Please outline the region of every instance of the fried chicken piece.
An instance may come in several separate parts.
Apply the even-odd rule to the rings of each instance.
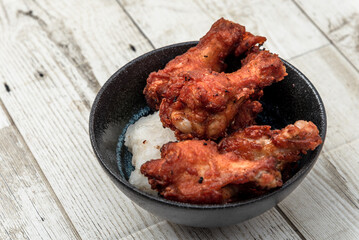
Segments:
[[[177,77],[182,72],[190,71],[198,69],[207,69],[207,70],[220,72],[224,70],[226,66],[224,60],[238,45],[241,41],[245,32],[245,28],[243,26],[221,18],[213,24],[210,30],[205,36],[201,38],[198,44],[190,49],[182,55],[178,56],[167,64],[164,69],[151,73],[147,80],[147,84],[143,92],[145,95],[148,105],[152,108],[158,110],[162,99],[168,88],[168,84],[169,80]]]
[[[287,75],[285,67],[283,63],[278,56],[267,51],[259,51],[248,54],[250,60],[244,59],[244,67],[233,73],[224,73],[210,72],[203,70],[192,71],[183,75],[181,79],[170,85],[160,107],[160,115],[163,125],[170,128],[175,131],[176,137],[181,140],[194,138],[205,139],[216,139],[225,135],[226,129],[230,126],[242,104],[246,102],[253,94],[258,94],[263,88],[281,80]]]
[[[261,36],[256,36],[254,35],[249,32],[245,32],[243,39],[238,46],[235,51],[235,55],[238,56],[242,55],[242,54],[251,49],[255,46],[262,45],[266,40],[266,38]]]
[[[219,151],[222,153],[227,153],[229,152],[234,153],[238,156],[250,160],[255,160],[263,158],[274,157],[278,162],[277,169],[282,170],[286,163],[298,161],[300,158],[300,153],[306,154],[307,150],[313,150],[322,143],[321,137],[319,136],[319,132],[315,124],[309,121],[298,120],[293,125],[289,125],[281,130],[271,130],[271,126],[252,126],[240,131],[238,131],[223,139],[219,144]]]
[[[209,204],[230,202],[239,198],[243,195],[261,193],[266,190],[282,186],[281,172],[285,164],[299,160],[301,152],[305,154],[308,150],[313,150],[322,143],[317,127],[311,122],[300,120],[293,125],[289,125],[281,130],[271,130],[269,126],[252,126],[237,132],[223,139],[218,145],[212,141],[196,140],[190,140],[174,143],[165,144],[161,150],[161,159],[153,160],[147,162],[141,166],[141,173],[147,177],[152,188],[158,190],[160,194],[167,199],[190,203]]]
[[[266,158],[262,158],[257,161],[250,161],[239,157],[233,153],[218,153],[217,144],[211,141],[195,140],[185,141],[165,144],[161,150],[161,159],[153,160],[147,162],[141,166],[141,173],[148,177],[151,187],[158,190],[160,195],[167,199],[183,202],[203,204],[225,203],[231,201],[231,198],[238,194],[242,184],[249,183],[254,183],[258,188],[269,189],[278,187],[282,185],[281,176],[280,172],[275,169],[276,160],[270,157]]]
[[[230,132],[231,133],[237,130],[246,128],[247,127],[256,124],[255,119],[259,113],[263,111],[262,104],[258,101],[248,100],[245,102],[239,107],[238,112],[230,126],[229,130]]]

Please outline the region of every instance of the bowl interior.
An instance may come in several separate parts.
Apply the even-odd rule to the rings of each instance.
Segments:
[[[127,126],[140,116],[148,114],[149,110],[142,92],[149,74],[164,67],[166,63],[176,56],[185,52],[198,42],[188,42],[173,45],[152,51],[132,61],[120,69],[107,81],[98,94],[93,105],[90,117],[90,137],[95,153],[105,168],[120,183],[136,192],[152,199],[156,198],[162,202],[174,203],[156,196],[151,196],[136,189],[128,183],[129,174],[132,170],[131,155],[122,144],[123,140],[122,136]],[[307,78],[288,62],[284,61],[289,75],[282,81],[264,89],[264,95],[261,100],[263,111],[257,118],[257,123],[261,125],[270,125],[274,128],[281,128],[298,120],[312,121],[318,128],[323,141],[326,133],[326,118],[323,104],[317,91]],[[301,159],[294,175],[280,188],[273,192],[280,191],[300,176],[310,170],[320,152],[322,144],[316,150],[310,151]],[[230,62],[231,68],[236,65],[235,60]],[[196,207],[192,204],[181,204],[187,207]],[[242,203],[238,202],[228,205],[237,205]],[[116,156],[116,149],[119,150]]]

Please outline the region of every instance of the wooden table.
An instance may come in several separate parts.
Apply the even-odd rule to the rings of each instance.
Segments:
[[[0,15],[1,42],[0,51],[0,239],[211,239],[359,239],[359,14],[359,3],[353,0],[329,1],[325,0],[225,1],[206,0],[170,1],[120,0],[64,1],[42,0],[0,0]],[[212,23],[222,16],[246,26],[249,31],[266,36],[268,40],[265,46],[293,64],[306,74],[319,91],[325,104],[328,118],[328,132],[324,148],[314,168],[301,185],[287,198],[277,206],[260,216],[235,226],[211,229],[192,228],[174,224],[154,216],[135,205],[117,189],[104,172],[93,153],[88,136],[88,122],[90,107],[98,91],[112,73],[132,59],[155,48],[174,43],[199,39],[209,28]]]

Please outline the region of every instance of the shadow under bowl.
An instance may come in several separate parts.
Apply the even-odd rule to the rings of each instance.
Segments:
[[[95,154],[106,172],[123,193],[139,206],[146,210],[171,222],[196,227],[215,227],[235,224],[257,216],[275,206],[293,191],[300,183],[312,168],[322,148],[322,144],[302,157],[296,170],[292,177],[285,182],[282,187],[258,197],[232,203],[211,205],[204,205],[184,203],[167,200],[161,197],[148,194],[137,189],[128,182],[128,177],[123,171],[130,167],[128,157],[117,160],[116,151],[119,137],[133,116],[148,106],[142,93],[148,76],[152,72],[161,69],[172,59],[176,56],[182,54],[198,42],[187,42],[172,45],[154,50],[139,57],[130,62],[113,74],[100,90],[93,104],[90,115],[89,128],[90,138]],[[326,116],[323,103],[317,91],[311,83],[302,73],[289,63],[283,60],[286,67],[288,75],[284,80],[264,89],[264,95],[261,100],[264,110],[257,118],[257,124],[269,124],[274,128],[281,128],[298,120],[312,121],[318,127],[323,143],[326,135]],[[229,60],[230,67],[236,65],[235,60]]]

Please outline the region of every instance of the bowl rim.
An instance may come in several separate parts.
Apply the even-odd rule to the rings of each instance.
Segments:
[[[170,200],[149,194],[138,189],[132,185],[125,179],[112,171],[105,162],[96,143],[94,124],[94,116],[97,110],[98,103],[107,88],[112,82],[116,80],[118,75],[126,68],[134,63],[155,53],[177,47],[189,46],[197,44],[199,41],[189,41],[169,45],[159,48],[150,51],[132,60],[117,70],[106,82],[101,88],[97,94],[91,108],[89,122],[89,134],[91,143],[95,154],[97,158],[102,165],[112,177],[114,179],[127,189],[134,192],[148,200],[165,204],[174,207],[197,210],[211,210],[233,208],[245,206],[250,204],[268,199],[282,192],[304,174],[305,175],[310,172],[311,169],[315,163],[323,147],[325,141],[327,129],[327,118],[324,104],[318,92],[314,86],[304,74],[291,64],[282,58],[280,59],[285,63],[286,67],[288,66],[306,82],[312,90],[319,104],[323,117],[322,121],[323,123],[323,128],[320,134],[323,142],[316,149],[316,154],[312,157],[312,161],[308,164],[300,169],[279,188],[259,196],[246,200],[242,200],[237,202],[221,204],[196,204],[179,202]]]

